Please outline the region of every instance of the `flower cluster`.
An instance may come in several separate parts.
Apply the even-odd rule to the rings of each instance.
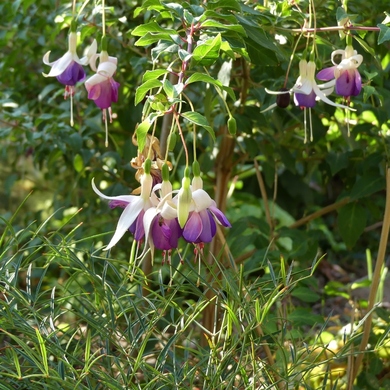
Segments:
[[[362,87],[361,77],[357,68],[362,64],[363,57],[355,51],[351,45],[347,45],[345,50],[334,50],[331,55],[332,67],[324,68],[315,75],[316,67],[314,60],[307,61],[305,58],[299,61],[299,76],[293,87],[289,90],[284,88],[279,91],[273,91],[266,89],[267,93],[277,95],[294,94],[294,104],[305,111],[304,119],[305,125],[305,142],[306,140],[306,109],[309,109],[310,127],[311,139],[312,141],[311,110],[316,104],[316,102],[320,100],[332,106],[348,110],[355,111],[350,105],[350,97],[359,95]],[[331,94],[335,88],[336,93],[344,98],[347,105],[339,104],[332,101],[327,96]],[[261,112],[265,112],[277,106],[284,108],[288,107],[289,99],[277,99],[276,103]],[[336,56],[341,56],[341,61],[337,64],[335,60]],[[316,79],[327,82],[323,84],[317,84]]]
[[[50,50],[43,56],[43,63],[51,67],[49,74],[42,73],[46,77],[56,77],[59,82],[65,86],[64,98],[70,97],[72,99],[75,93],[75,87],[78,82],[85,82],[85,86],[88,92],[88,98],[94,101],[97,106],[102,109],[103,115],[103,119],[106,123],[106,110],[108,110],[110,121],[112,121],[111,104],[118,101],[118,91],[120,84],[115,81],[113,77],[117,68],[117,58],[108,55],[106,38],[102,37],[102,50],[100,54],[97,54],[97,42],[94,40],[85,56],[80,59],[77,54],[77,34],[76,23],[74,20],[71,25],[68,40],[68,51],[60,58],[53,62],[49,62]],[[86,73],[83,66],[90,65],[95,74],[85,81]],[[73,111],[71,111],[71,124],[73,127]],[[96,67],[97,58],[100,64]]]
[[[127,231],[131,232],[138,243],[145,241],[153,252],[155,248],[162,251],[170,257],[172,250],[178,247],[179,239],[183,238],[186,242],[194,244],[201,249],[204,243],[211,242],[217,231],[217,224],[227,227],[231,227],[227,218],[217,207],[215,202],[203,189],[203,184],[199,174],[199,167],[197,161],[193,165],[194,176],[191,182],[187,168],[182,184],[182,188],[178,191],[173,191],[169,176],[170,163],[164,163],[161,167],[161,175],[152,174],[153,170],[159,170],[157,162],[160,161],[158,139],[148,136],[149,144],[155,153],[154,161],[147,157],[139,170],[141,174],[137,176],[141,185],[140,189],[134,190],[140,195],[131,195],[107,196],[100,191],[92,181],[92,185],[95,192],[103,199],[108,200],[111,208],[119,207],[124,209],[119,219],[114,235],[105,250],[111,249],[123,236]],[[142,160],[142,154],[137,157],[137,161]],[[162,181],[156,182],[158,177],[162,177]]]

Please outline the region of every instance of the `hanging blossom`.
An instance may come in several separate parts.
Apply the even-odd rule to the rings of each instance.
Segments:
[[[349,101],[350,96],[357,96],[361,91],[362,86],[360,73],[357,68],[361,65],[363,58],[351,45],[347,45],[345,50],[334,50],[331,55],[332,67],[325,68],[318,72],[317,77],[319,80],[326,81],[330,81],[330,85],[335,86],[335,92]],[[341,61],[337,64],[335,61],[335,57],[341,54]]]
[[[96,52],[97,48],[97,42],[94,40],[86,55],[80,59],[79,58],[76,51],[77,47],[77,31],[70,31],[68,39],[68,51],[59,59],[53,62],[49,61],[51,51],[49,51],[44,55],[43,60],[44,64],[51,66],[50,72],[48,74],[42,73],[44,77],[56,77],[59,82],[66,86],[64,96],[66,98],[75,94],[75,85],[85,79],[86,75],[83,66],[87,65]]]
[[[312,128],[311,109],[315,106],[317,101],[320,100],[335,107],[348,109],[355,111],[351,107],[333,102],[326,96],[333,92],[334,83],[332,81],[324,84],[318,85],[315,79],[315,74],[316,66],[314,61],[300,60],[299,65],[300,74],[293,88],[287,91],[273,91],[266,89],[267,93],[279,95],[281,94],[292,93],[294,94],[294,101],[297,106],[304,110],[305,143],[307,140],[307,116],[306,109],[309,108],[310,134],[310,140],[313,141]],[[271,107],[263,111],[264,112],[273,107]]]
[[[115,81],[113,77],[117,68],[117,58],[115,57],[109,56],[106,50],[102,50],[101,54],[95,54],[91,60],[90,65],[92,69],[97,73],[92,76],[85,82],[85,86],[88,92],[88,98],[94,101],[97,106],[102,109],[103,121],[107,122],[106,112],[108,110],[110,122],[112,122],[112,117],[111,104],[118,102],[118,91],[120,84]],[[99,64],[96,68],[96,62],[99,57]]]
[[[152,188],[152,184],[153,180],[150,173],[144,173],[141,178],[141,195],[123,195],[110,197],[103,194],[96,186],[92,179],[92,187],[96,194],[103,199],[108,200],[110,208],[120,207],[124,209],[119,219],[114,235],[105,250],[111,249],[123,236],[128,230],[133,233],[136,241],[140,241],[144,238],[145,232],[143,221],[144,213],[151,207],[150,196]]]
[[[188,242],[196,244],[202,244],[211,242],[216,233],[217,229],[216,222],[225,227],[231,227],[230,223],[222,211],[218,209],[214,200],[203,189],[203,182],[199,175],[200,171],[198,167],[198,163],[194,161],[194,176],[190,189],[190,193],[181,198],[179,191],[178,202],[178,219],[180,224],[183,229],[183,238]],[[181,215],[182,209],[185,210],[184,215]]]

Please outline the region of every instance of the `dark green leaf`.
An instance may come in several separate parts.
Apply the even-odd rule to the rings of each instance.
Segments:
[[[350,194],[351,200],[356,200],[373,194],[385,188],[385,181],[384,177],[380,176],[376,176],[367,172],[364,176],[357,180],[354,186],[353,186]]]
[[[305,287],[301,286],[303,287],[297,287],[292,290],[291,295],[299,299],[304,302],[317,302],[320,298],[320,296],[309,288]]]
[[[337,153],[331,152],[326,156],[326,161],[330,167],[331,173],[333,176],[337,173],[343,169],[347,167],[349,162],[347,153]]]
[[[238,1],[236,0],[217,0],[219,1],[210,2],[212,1],[207,2],[207,8],[208,10],[225,9],[233,10],[239,12],[241,12],[241,7]]]
[[[338,219],[338,225],[341,237],[343,238],[343,240],[348,248],[352,248],[355,244],[363,232],[366,225],[366,209],[356,202],[353,202],[343,207],[339,210]]]
[[[378,36],[378,44],[381,44],[389,40],[390,40],[390,27],[387,26],[383,24],[378,24],[379,29],[380,27],[380,32]]]
[[[202,27],[212,27],[220,29],[229,30],[234,31],[242,35],[246,35],[244,28],[240,25],[236,24],[231,25],[227,25],[214,20],[209,19],[202,23]]]
[[[213,128],[208,124],[207,120],[204,116],[199,113],[195,112],[186,112],[181,114],[181,116],[188,120],[190,122],[197,125],[202,127],[207,130],[210,134],[213,140],[215,141],[215,134]]]

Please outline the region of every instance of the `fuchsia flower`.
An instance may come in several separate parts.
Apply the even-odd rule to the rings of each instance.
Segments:
[[[118,101],[118,91],[120,84],[114,80],[113,75],[115,74],[117,67],[117,58],[109,56],[106,51],[102,51],[100,55],[95,55],[91,62],[91,67],[96,73],[85,82],[85,86],[88,92],[88,98],[94,101],[97,106],[102,109],[103,115],[103,120],[106,121],[106,111],[108,108],[110,122],[112,122],[111,104]],[[96,61],[99,56],[100,60],[99,65],[96,69]]]
[[[352,96],[356,96],[360,93],[362,86],[360,73],[357,69],[361,64],[363,60],[362,55],[358,54],[351,45],[347,45],[346,50],[337,50],[332,52],[331,59],[334,66],[322,69],[317,75],[317,79],[325,81],[330,81],[329,85],[335,86],[335,93],[348,99]],[[336,55],[341,55],[341,61],[337,64],[334,59]]]
[[[65,85],[65,92],[64,97],[73,96],[75,92],[75,85],[79,82],[84,80],[86,76],[83,66],[88,64],[92,56],[96,53],[97,47],[96,39],[94,40],[88,51],[87,55],[80,59],[79,58],[76,52],[77,44],[77,34],[74,30],[69,33],[68,44],[68,51],[59,59],[53,62],[49,62],[50,51],[47,52],[43,58],[44,64],[51,66],[50,72],[47,74],[43,73],[43,76],[48,77],[56,77],[59,82]]]
[[[217,208],[214,200],[202,189],[198,189],[192,193],[192,199],[189,217],[183,229],[183,238],[188,242],[197,244],[200,243],[206,243],[211,242],[216,233],[216,222],[225,227],[231,227],[231,225],[224,214]]]
[[[149,200],[152,186],[152,178],[150,174],[144,174],[141,179],[141,192],[140,196],[136,195],[123,195],[110,197],[105,195],[98,190],[93,181],[92,180],[92,185],[94,192],[103,199],[111,201],[109,202],[110,208],[120,207],[124,209],[119,219],[115,233],[105,250],[109,250],[120,240],[127,230],[129,230],[133,233],[136,240],[139,241],[144,237],[145,231],[143,223],[143,218],[146,210],[147,210],[151,207],[150,198]]]

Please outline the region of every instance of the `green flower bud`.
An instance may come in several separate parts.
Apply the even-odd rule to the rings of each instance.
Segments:
[[[235,135],[237,130],[237,126],[235,118],[233,116],[229,116],[228,123],[227,121],[229,134],[234,135]]]

